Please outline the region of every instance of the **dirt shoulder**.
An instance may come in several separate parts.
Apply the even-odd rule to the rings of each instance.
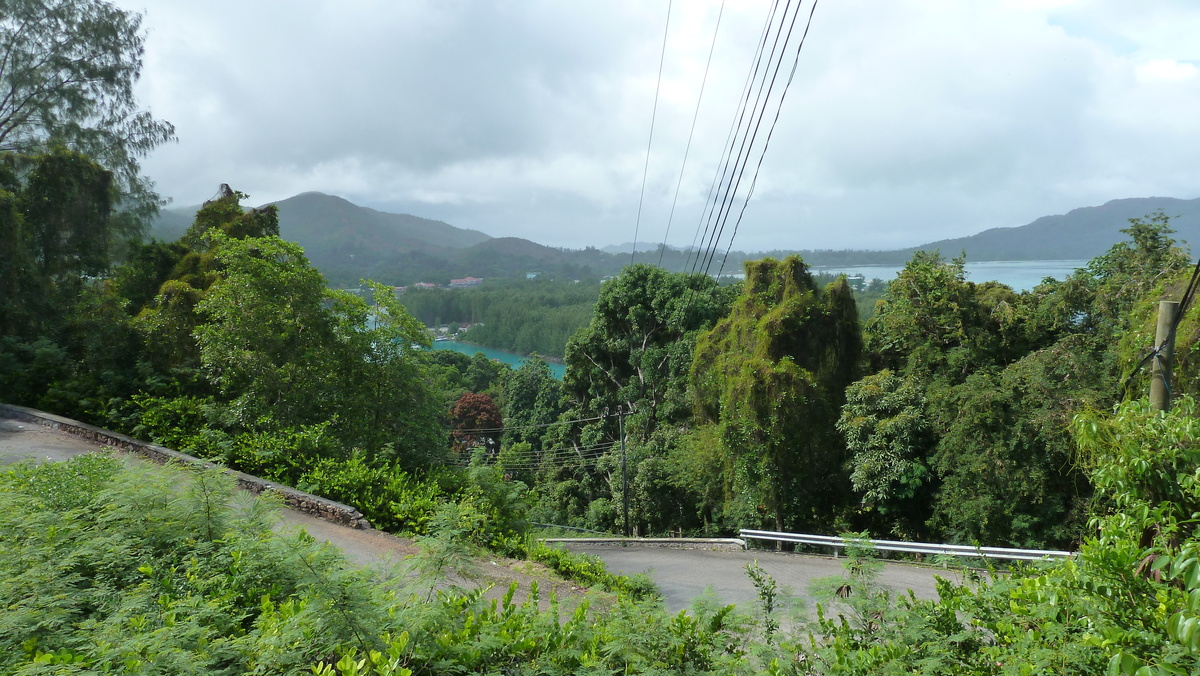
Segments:
[[[364,568],[395,569],[403,564],[406,558],[419,552],[420,548],[413,540],[394,536],[378,530],[353,528],[328,521],[297,510],[283,507],[276,529],[284,533],[302,530],[319,541],[327,542],[341,549],[349,562]],[[0,417],[0,467],[27,460],[38,462],[61,461],[83,454],[107,450],[131,462],[149,462],[138,455],[121,451],[35,422]],[[497,557],[488,557],[477,561],[471,578],[457,580],[460,587],[478,586],[488,588],[485,598],[501,598],[515,581],[519,586],[515,599],[521,602],[526,598],[533,582],[538,583],[540,607],[549,608],[551,594],[567,607],[574,607],[588,591],[565,581],[540,564]]]

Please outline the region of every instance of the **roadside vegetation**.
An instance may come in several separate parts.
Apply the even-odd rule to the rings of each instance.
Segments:
[[[799,257],[748,262],[745,283],[731,285],[638,263],[601,285],[526,285],[405,299],[408,304],[471,301],[455,311],[502,314],[481,324],[517,351],[538,349],[520,336],[565,337],[566,378],[558,382],[538,358],[514,370],[482,358],[429,350],[423,324],[384,286],[368,283],[370,300],[332,290],[298,246],[280,238],[275,208],[245,209],[242,194],[224,185],[176,243],[139,238],[155,202],[135,160],[171,134],[170,126],[138,113],[127,92],[141,65],[138,17],[89,0],[56,3],[57,20],[42,23],[43,2],[19,2],[0,30],[15,50],[78,49],[97,38],[120,66],[80,92],[67,89],[21,120],[49,126],[13,128],[0,156],[0,390],[8,401],[82,419],[356,506],[377,526],[427,541],[445,562],[463,551],[489,551],[544,561],[569,577],[615,590],[625,601],[600,617],[584,609],[564,618],[511,602],[489,605],[477,593],[385,592],[303,538],[285,542],[268,533],[260,508],[228,512],[219,479],[205,476],[184,496],[101,459],[15,470],[2,477],[0,663],[11,673],[437,673],[451,672],[616,673],[1193,673],[1200,653],[1196,395],[1199,308],[1190,305],[1179,324],[1173,412],[1152,413],[1141,398],[1158,300],[1181,298],[1191,274],[1164,213],[1130,220],[1125,240],[1069,277],[1019,294],[996,282],[966,282],[962,260],[917,251],[867,314],[843,280],[818,280]],[[1075,550],[1078,558],[944,587],[938,602],[892,597],[873,586],[868,561],[856,559],[834,587],[851,590],[787,627],[777,617],[784,599],[761,571],[749,571],[763,599],[755,618],[711,601],[675,617],[655,608],[645,583],[610,577],[591,561],[530,545],[529,522],[638,534],[728,535],[746,527]],[[70,26],[71,41],[23,42],[24,26]],[[5,70],[0,79],[10,89],[40,75]]]
[[[1124,404],[1113,414],[1094,412],[1077,418],[1072,426],[1103,507],[1090,522],[1097,534],[1086,538],[1076,559],[1018,567],[1007,575],[975,575],[959,583],[942,580],[934,602],[893,594],[876,583],[878,565],[863,548],[850,552],[843,576],[814,582],[815,608],[801,609],[756,565],[746,570],[760,592],[756,607],[740,609],[706,596],[678,615],[665,612],[638,582],[610,576],[596,562],[535,545],[531,558],[549,561],[570,578],[616,590],[617,600],[595,611],[587,598],[568,613],[552,599],[549,610],[540,610],[536,589],[525,602],[514,602],[514,588],[500,600],[484,600],[479,589],[456,587],[448,578],[468,550],[462,529],[450,527],[419,541],[423,551],[399,574],[350,567],[337,551],[300,533],[282,536],[272,531],[276,507],[269,499],[231,505],[232,479],[216,470],[179,477],[180,469],[133,467],[97,453],[58,463],[19,466],[0,475],[0,603],[0,669],[10,674],[418,674],[453,673],[972,674],[1187,674],[1200,668],[1195,627],[1200,617],[1193,601],[1200,583],[1192,516],[1200,506],[1195,474],[1200,435],[1190,397],[1166,415],[1149,411],[1143,401]]]

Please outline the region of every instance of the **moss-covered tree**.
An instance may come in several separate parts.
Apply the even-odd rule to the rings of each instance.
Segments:
[[[698,340],[691,376],[697,415],[701,422],[719,426],[727,491],[736,520],[743,526],[766,524],[777,529],[826,529],[832,526],[837,509],[844,504],[849,493],[845,446],[835,428],[846,385],[853,381],[862,344],[853,296],[844,278],[820,290],[798,256],[779,261],[770,259],[746,264],[746,284],[728,316]]]

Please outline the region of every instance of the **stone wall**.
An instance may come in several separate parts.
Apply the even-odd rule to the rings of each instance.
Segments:
[[[71,419],[15,405],[0,404],[0,417],[8,418],[52,428],[95,443],[100,446],[112,447],[124,452],[133,453],[159,464],[172,464],[196,468],[211,468],[219,465],[161,446],[141,441]],[[372,529],[371,525],[360,512],[353,507],[288,487],[272,483],[257,477],[225,468],[225,471],[234,477],[239,487],[255,494],[270,491],[279,494],[288,507],[337,524],[358,529]]]

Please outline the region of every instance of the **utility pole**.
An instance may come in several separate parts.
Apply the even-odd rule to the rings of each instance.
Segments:
[[[1170,382],[1172,371],[1174,344],[1174,335],[1172,331],[1179,304],[1175,301],[1160,301],[1156,328],[1155,347],[1156,351],[1151,366],[1150,401],[1152,410],[1166,411],[1170,409]]]
[[[624,537],[631,537],[631,529],[629,519],[629,495],[628,488],[626,446],[623,420],[626,413],[618,406],[618,420],[622,454],[621,459],[623,509]]]

